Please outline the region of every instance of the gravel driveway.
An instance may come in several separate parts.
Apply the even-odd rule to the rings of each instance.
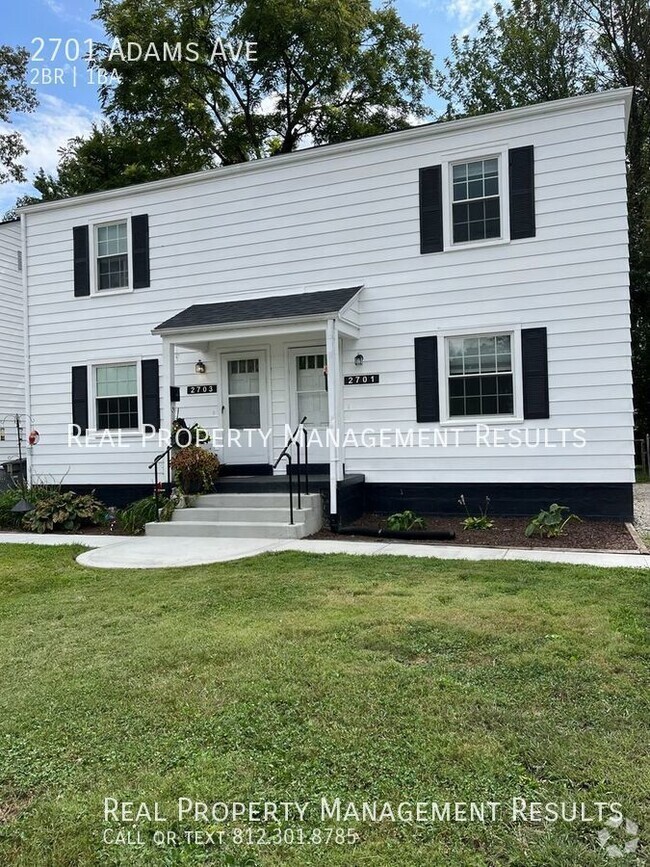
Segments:
[[[639,528],[646,530],[650,530],[650,483],[635,484],[634,489],[634,501],[635,523]]]

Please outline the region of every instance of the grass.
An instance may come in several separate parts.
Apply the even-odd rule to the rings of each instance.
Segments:
[[[182,795],[205,801],[319,801],[322,796],[359,801],[510,801],[514,796],[540,801],[622,802],[624,815],[640,824],[642,841],[649,834],[648,691],[644,677],[646,572],[510,562],[448,562],[388,557],[315,556],[289,552],[201,568],[125,572],[83,569],[73,561],[79,549],[0,545],[0,864],[4,865],[166,865],[170,864],[343,865],[383,867],[490,865],[573,867],[608,863],[596,841],[598,822],[522,822],[410,824],[341,822],[361,833],[358,845],[289,845],[156,848],[151,842],[153,830],[204,827],[175,820],[172,807]],[[167,823],[140,822],[143,846],[102,844],[104,797],[159,803]],[[306,831],[321,824],[315,812],[302,826]]]

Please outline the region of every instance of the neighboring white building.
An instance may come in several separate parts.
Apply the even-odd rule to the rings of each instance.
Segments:
[[[17,433],[14,416],[21,414],[22,441],[30,431],[25,431],[25,393],[24,376],[25,362],[24,339],[24,299],[21,268],[21,226],[18,220],[0,223],[0,309],[1,313],[0,338],[0,464],[18,457]]]
[[[31,477],[96,490],[107,501],[120,502],[151,490],[149,463],[162,449],[158,442],[140,445],[144,424],[168,427],[174,413],[210,429],[271,431],[216,448],[222,460],[240,473],[265,471],[274,463],[291,428],[305,415],[317,430],[340,429],[346,442],[312,445],[310,460],[330,466],[332,511],[348,518],[361,504],[336,495],[345,474],[364,474],[365,508],[384,511],[412,507],[421,512],[454,512],[460,494],[475,502],[489,495],[494,513],[530,513],[558,499],[580,514],[631,518],[634,471],[627,235],[625,141],[631,90],[618,90],[438,124],[22,209],[28,301],[29,374],[28,409],[42,438],[31,451]],[[99,443],[103,429],[123,429],[121,448]],[[74,421],[83,431],[77,444],[68,445],[68,428]]]

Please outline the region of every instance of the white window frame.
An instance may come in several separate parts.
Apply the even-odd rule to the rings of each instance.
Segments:
[[[133,292],[133,267],[131,221],[131,215],[121,215],[103,218],[92,222],[89,227],[90,262],[91,261],[90,278],[91,296],[103,296],[123,294]],[[98,228],[126,222],[127,236],[127,250],[128,286],[117,289],[99,289],[98,270]]]
[[[442,186],[443,212],[446,218],[443,222],[443,240],[444,252],[510,244],[509,201],[508,146],[504,144],[487,151],[467,150],[455,151],[446,155],[442,162],[443,181]],[[470,162],[497,158],[498,168],[500,219],[501,235],[497,238],[484,239],[458,242],[453,242],[453,166]]]
[[[122,429],[122,436],[140,436],[144,432],[143,417],[142,382],[142,371],[141,358],[133,359],[108,359],[96,362],[90,365],[91,379],[89,386],[90,395],[89,416],[89,433],[97,435],[107,431],[113,434],[117,433],[119,429],[97,428],[97,411],[96,402],[97,398],[96,375],[97,368],[108,366],[136,366],[138,417],[138,428]]]
[[[521,325],[504,327],[486,326],[470,330],[450,330],[438,335],[438,370],[440,405],[440,424],[456,427],[480,424],[497,425],[523,422],[523,393],[521,347]],[[483,337],[488,336],[509,335],[511,339],[511,349],[513,388],[513,413],[509,415],[501,414],[487,416],[483,415],[467,416],[449,416],[449,338],[468,337]]]

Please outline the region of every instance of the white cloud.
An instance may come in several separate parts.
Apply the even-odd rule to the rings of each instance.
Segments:
[[[10,126],[0,124],[0,131],[20,131],[28,151],[22,162],[30,178],[42,167],[48,172],[53,172],[56,168],[59,157],[59,149],[65,145],[70,138],[88,133],[93,122],[99,120],[99,114],[86,106],[69,103],[59,97],[40,93],[38,107],[32,115],[20,116],[17,122]],[[0,186],[0,216],[13,205],[18,196],[35,192],[30,183],[22,184],[11,183]]]
[[[464,35],[474,30],[478,22],[485,12],[489,12],[493,10],[494,6],[494,0],[449,0],[445,8],[448,17],[454,20],[458,24],[461,29],[460,35]]]
[[[45,4],[53,13],[59,17],[65,17],[65,8],[62,3],[57,2],[57,0],[44,0]]]

